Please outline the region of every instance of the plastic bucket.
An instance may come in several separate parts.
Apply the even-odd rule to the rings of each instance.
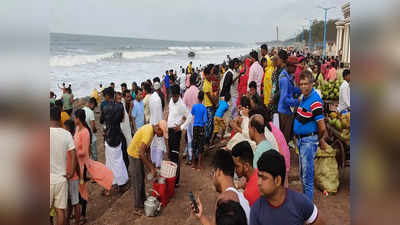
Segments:
[[[167,191],[167,195],[169,199],[172,198],[173,194],[174,196],[174,192],[175,186],[176,176],[169,178],[166,179]]]
[[[160,175],[163,177],[167,178],[171,178],[176,176],[177,166],[174,162],[170,161],[164,161],[166,160],[162,161],[161,166]]]
[[[167,205],[169,197],[168,198],[167,189],[167,184],[165,183],[158,183],[157,179],[156,181],[153,182],[153,188],[159,195],[157,196],[153,191],[152,195],[155,197],[158,197],[159,201],[160,199],[161,204],[163,207]]]

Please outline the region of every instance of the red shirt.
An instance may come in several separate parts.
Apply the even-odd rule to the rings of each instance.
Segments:
[[[244,193],[245,198],[249,201],[249,205],[251,206],[257,201],[260,196],[257,179],[258,179],[258,175],[257,174],[258,170],[255,170],[255,171],[248,181],[247,182]]]

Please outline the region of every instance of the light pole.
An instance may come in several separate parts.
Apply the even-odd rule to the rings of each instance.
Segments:
[[[320,6],[317,8],[319,8],[323,9],[325,13],[324,28],[324,32],[323,47],[323,58],[327,57],[326,56],[326,32],[327,18],[327,14],[328,10],[335,8],[337,7],[334,7],[324,8]]]
[[[312,27],[313,19],[310,19],[304,18],[310,22],[309,34],[308,41],[308,46],[310,52],[311,50],[311,39]]]

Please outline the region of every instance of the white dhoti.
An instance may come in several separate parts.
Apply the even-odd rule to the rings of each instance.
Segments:
[[[114,174],[113,185],[116,184],[120,186],[125,184],[128,180],[128,175],[127,171],[123,158],[121,147],[122,144],[116,147],[112,147],[107,144],[107,142],[105,142],[105,151],[106,165],[113,173]]]
[[[163,159],[163,153],[166,152],[166,148],[165,141],[164,137],[162,137],[154,136],[150,147],[151,153],[151,159],[152,163],[154,163],[156,167],[160,167]]]

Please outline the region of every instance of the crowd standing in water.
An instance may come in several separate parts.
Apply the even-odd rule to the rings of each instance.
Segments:
[[[88,196],[85,183],[91,180],[104,187],[104,195],[108,196],[113,189],[122,192],[130,188],[133,192],[133,204],[136,214],[142,215],[145,201],[145,174],[147,169],[149,177],[157,177],[163,159],[168,159],[177,165],[175,187],[179,187],[181,163],[185,163],[199,172],[202,168],[202,153],[217,148],[213,165],[213,183],[219,195],[216,201],[215,218],[204,217],[201,196],[197,197],[198,213],[194,213],[202,224],[324,224],[313,201],[314,195],[314,158],[319,144],[321,149],[326,148],[326,130],[323,111],[323,101],[320,95],[313,87],[323,80],[334,80],[343,77],[344,81],[340,88],[338,112],[343,113],[350,111],[350,97],[349,93],[350,69],[344,69],[337,58],[323,58],[291,49],[276,48],[270,49],[263,43],[260,53],[253,50],[242,60],[237,58],[229,59],[228,64],[215,65],[211,64],[194,68],[192,62],[185,68],[181,67],[177,75],[174,70],[167,70],[162,76],[140,83],[132,82],[129,90],[126,83],[121,84],[121,91],[117,91],[114,83],[94,90],[86,106],[81,109],[73,109],[74,98],[71,86],[62,85],[62,97],[57,100],[54,92],[50,92],[50,198],[51,222],[57,224],[70,224],[70,212],[74,213],[74,224],[85,224]],[[299,176],[303,186],[303,194],[289,189],[287,175],[290,169],[290,153],[297,145],[299,152]],[[106,165],[97,162],[97,142],[95,133],[103,131]],[[100,104],[100,119],[103,129],[96,128],[94,112]],[[239,187],[234,181],[235,176],[245,178],[246,183]],[[183,134],[186,145],[184,152],[179,151]],[[226,144],[222,146],[215,144],[217,140]],[[54,212],[58,221],[53,221]],[[187,162],[179,162],[183,157]],[[242,188],[245,192],[237,191]]]

